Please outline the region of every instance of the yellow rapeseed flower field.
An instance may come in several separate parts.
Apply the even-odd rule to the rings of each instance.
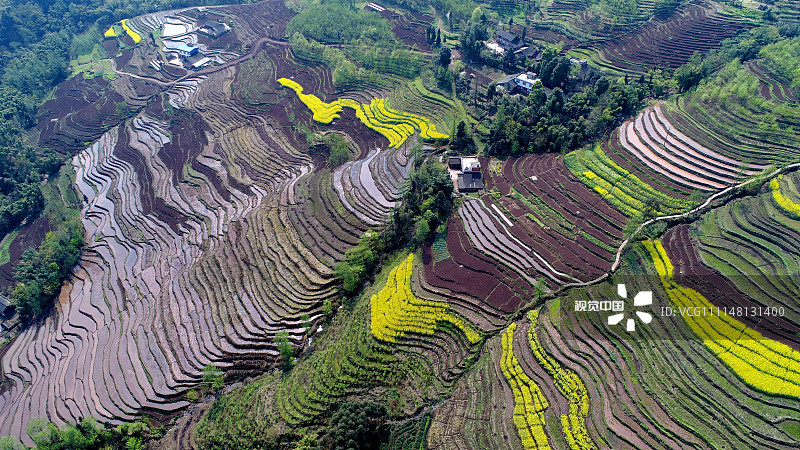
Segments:
[[[339,114],[345,106],[354,109],[358,118],[364,125],[386,137],[390,143],[390,147],[399,147],[410,137],[419,130],[422,139],[445,139],[450,136],[438,132],[435,126],[428,119],[414,114],[397,111],[390,108],[388,100],[379,98],[374,99],[368,104],[363,104],[351,99],[339,99],[329,103],[325,103],[314,94],[303,94],[303,87],[298,83],[289,79],[281,78],[276,80],[283,86],[294,90],[300,100],[312,111],[314,120],[321,123],[328,124],[340,116]]]
[[[481,334],[474,326],[467,321],[449,312],[449,305],[443,302],[421,299],[415,296],[411,290],[411,279],[413,267],[413,254],[411,254],[400,264],[391,270],[385,286],[371,298],[371,331],[376,338],[389,342],[396,342],[398,338],[410,333],[414,333],[432,335],[437,327],[437,322],[449,322],[462,331],[471,344],[481,341]]]
[[[513,420],[518,431],[525,450],[541,450],[550,449],[545,429],[544,410],[548,408],[549,404],[536,383],[524,372],[513,352],[513,335],[517,324],[512,322],[502,335],[502,348],[501,369],[512,390],[514,398],[514,407]]]
[[[787,212],[797,217],[800,217],[800,204],[798,204],[786,197],[781,193],[779,180],[784,176],[780,174],[778,178],[773,178],[770,182],[770,187],[772,192],[773,198],[777,205]]]
[[[585,427],[585,420],[588,415],[589,404],[587,391],[582,381],[573,370],[564,368],[554,359],[546,353],[540,344],[535,331],[535,326],[540,310],[536,309],[529,312],[528,317],[531,323],[528,333],[529,344],[539,364],[554,378],[554,382],[559,391],[569,400],[569,414],[561,414],[562,428],[568,444],[572,450],[586,450],[597,449],[590,438]]]
[[[140,35],[134,31],[127,25],[127,20],[129,19],[123,19],[121,22],[122,27],[133,40],[135,44],[138,44],[142,39]]]
[[[791,397],[800,398],[800,353],[784,344],[766,337],[720,310],[719,314],[703,316],[682,316],[693,331],[714,354],[748,385],[767,393]],[[697,291],[679,285],[673,281],[673,267],[660,241],[643,242],[650,253],[663,285],[674,307],[703,308],[710,310],[715,307]]]

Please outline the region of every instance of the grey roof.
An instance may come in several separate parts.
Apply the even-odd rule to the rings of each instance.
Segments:
[[[497,37],[508,41],[511,42],[519,41],[519,37],[512,33],[502,30],[498,30],[496,33]]]
[[[523,47],[515,51],[515,55],[522,55],[528,58],[532,57],[538,53],[538,49],[536,47],[532,47],[528,46],[529,47]]]
[[[192,65],[206,57],[202,54],[203,53],[197,52],[186,58],[185,57],[186,64]]]
[[[221,36],[230,30],[226,24],[215,21],[208,22],[200,28],[200,31],[215,37]]]
[[[0,315],[4,315],[9,311],[15,308],[11,303],[8,298],[1,294],[0,295]]]
[[[475,191],[480,190],[484,188],[484,184],[480,173],[466,173],[458,175],[458,185],[459,191]]]
[[[500,79],[495,83],[498,85],[503,85],[507,84],[516,78],[518,75],[514,74],[516,75],[508,75]]]
[[[209,22],[204,25],[204,27],[208,28],[216,32],[221,32],[226,30],[226,28],[225,24],[219,22],[213,21],[214,22]]]

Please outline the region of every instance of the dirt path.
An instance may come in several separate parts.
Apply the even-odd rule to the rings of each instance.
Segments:
[[[611,274],[617,270],[621,262],[621,257],[624,251],[632,239],[636,236],[648,225],[661,221],[673,221],[688,217],[693,214],[699,213],[706,209],[716,200],[725,196],[732,191],[749,185],[757,181],[757,179],[751,179],[728,187],[711,196],[701,204],[687,212],[678,214],[660,216],[649,220],[642,223],[631,236],[625,239],[620,245],[616,253],[614,262],[610,270],[605,274],[596,279],[585,282],[566,285],[558,291],[571,287],[577,287],[586,286],[599,283],[608,278]],[[800,169],[800,163],[794,163],[774,171],[762,180],[762,182],[768,181],[781,174]]]

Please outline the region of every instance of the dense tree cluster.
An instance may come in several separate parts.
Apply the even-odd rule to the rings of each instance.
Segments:
[[[372,11],[353,8],[347,5],[333,2],[322,4],[314,5],[302,11],[290,20],[287,30],[288,36],[298,32],[306,37],[322,43],[351,43],[357,40],[364,40],[374,42],[394,41],[394,36],[390,29],[388,21]]]
[[[647,85],[635,81],[627,84],[620,80],[612,82],[605,78],[601,78],[568,98],[560,87],[555,88],[548,94],[542,83],[536,83],[529,96],[502,96],[493,100],[497,112],[491,123],[487,153],[491,155],[516,155],[527,153],[561,152],[574,148],[601,135],[625,117],[635,112],[648,90]]]
[[[346,296],[351,296],[359,292],[363,282],[374,272],[383,256],[385,244],[379,234],[373,231],[369,231],[361,237],[359,244],[347,251],[345,255],[345,260],[336,265],[335,270],[335,274],[340,280],[342,284],[341,291]]]
[[[397,42],[389,27],[389,22],[373,12],[353,8],[349,5],[334,2],[313,6],[303,11],[292,19],[287,30],[293,52],[300,58],[310,62],[327,64],[333,72],[336,86],[362,82],[379,83],[381,72],[412,78],[418,75],[422,57]],[[347,44],[342,48],[335,48],[321,43],[334,43]]]
[[[339,133],[330,133],[324,137],[324,141],[330,151],[330,153],[327,159],[329,165],[334,168],[343,164],[350,160],[350,150],[347,142]]]
[[[388,428],[384,426],[387,416],[387,411],[383,406],[372,403],[345,403],[332,415],[326,433],[322,438],[322,442],[325,448],[333,450],[362,450],[377,449],[387,436]]]
[[[44,206],[44,199],[39,185],[44,174],[55,172],[62,160],[53,152],[37,152],[32,146],[22,144],[21,135],[22,131],[34,123],[35,108],[32,100],[16,88],[0,84],[0,238],[23,221],[37,216]]]
[[[482,52],[486,49],[484,42],[489,37],[486,25],[482,22],[473,22],[461,32],[459,39],[460,50],[464,56],[465,60],[473,62],[480,61]]]
[[[55,231],[48,233],[38,249],[27,248],[16,267],[15,276],[17,283],[13,294],[21,320],[27,321],[41,313],[47,308],[60,290],[62,282],[69,274],[77,262],[84,242],[83,229],[82,224],[76,220],[66,222]]]
[[[677,69],[674,74],[675,79],[681,91],[686,91],[696,86],[711,73],[721,68],[736,58],[742,62],[757,59],[762,48],[770,44],[777,42],[783,38],[796,36],[798,32],[794,27],[763,26],[748,31],[722,42],[719,49],[709,51],[705,56],[697,52],[693,54],[688,62]]]
[[[472,135],[468,129],[464,121],[460,121],[456,128],[456,133],[451,137],[450,148],[457,154],[472,154],[476,152],[477,148]]]
[[[436,161],[428,160],[413,171],[410,177],[407,191],[404,197],[402,207],[394,210],[387,234],[387,247],[396,248],[403,246],[407,242],[420,243],[430,238],[437,228],[445,224],[453,209],[453,197],[454,187],[444,166]]]

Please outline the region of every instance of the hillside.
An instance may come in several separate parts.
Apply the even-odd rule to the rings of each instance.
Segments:
[[[796,448],[800,443],[800,312],[797,277],[800,260],[800,46],[791,5],[777,1],[768,15],[718,2],[606,1],[489,2],[352,4],[269,0],[250,4],[175,8],[115,20],[68,64],[69,76],[41,97],[33,123],[14,132],[41,155],[58,155],[47,178],[25,181],[42,189],[41,211],[16,224],[0,244],[0,288],[17,308],[0,351],[0,448],[23,448],[395,449]],[[494,55],[485,45],[501,30],[523,30],[538,59]],[[542,78],[526,88],[497,82],[519,76]],[[466,178],[482,184],[468,193]]]

